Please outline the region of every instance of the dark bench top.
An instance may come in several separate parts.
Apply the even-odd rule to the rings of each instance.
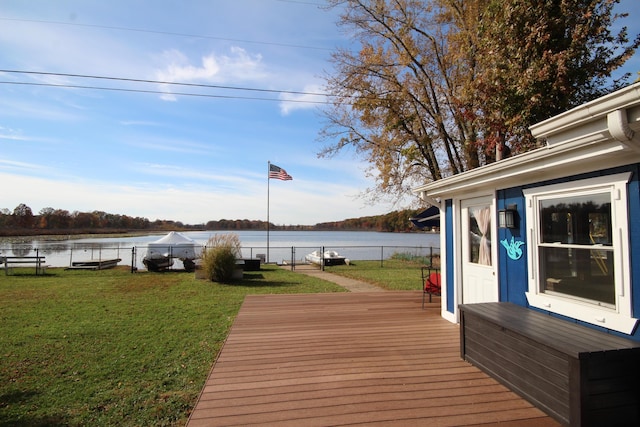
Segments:
[[[40,256],[36,257],[32,256],[21,257],[14,256],[10,257],[0,257],[0,263],[7,264],[41,264],[45,262],[45,256]]]
[[[1,261],[2,260],[22,260],[20,259],[31,260],[29,259],[36,260],[43,259],[46,257],[44,256],[0,256]]]
[[[507,302],[467,304],[460,305],[460,310],[464,313],[475,315],[492,322],[506,329],[527,337],[541,344],[578,359],[584,354],[607,351],[635,349],[640,352],[640,342],[610,334],[575,323],[557,318],[550,315]]]

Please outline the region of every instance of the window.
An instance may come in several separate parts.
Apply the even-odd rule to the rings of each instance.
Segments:
[[[591,303],[615,308],[614,254],[611,236],[611,196],[609,192],[595,192],[597,193],[574,196],[539,198],[540,232],[540,243],[538,244],[540,273],[539,278],[539,286],[542,292],[561,294],[566,297],[572,297]]]
[[[615,175],[524,190],[527,206],[526,215],[529,239],[528,254],[530,273],[528,299],[532,306],[626,333],[632,332],[636,321],[631,315],[629,261],[623,257],[628,253],[628,224],[626,187],[630,174]]]
[[[469,261],[472,263],[490,266],[491,262],[491,212],[490,207],[485,207],[469,208]]]

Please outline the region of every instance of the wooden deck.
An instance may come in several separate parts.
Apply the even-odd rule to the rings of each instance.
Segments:
[[[421,292],[374,292],[303,295],[260,295],[247,297],[235,321],[229,336],[212,370],[188,423],[189,427],[205,426],[262,425],[295,426],[379,425],[478,426],[500,423],[506,426],[558,426],[556,422],[539,410],[460,358],[459,327],[440,318],[439,298],[421,310]]]

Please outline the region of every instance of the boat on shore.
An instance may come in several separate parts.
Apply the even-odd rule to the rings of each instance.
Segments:
[[[76,261],[72,262],[70,267],[66,269],[77,269],[100,270],[107,269],[116,267],[121,260],[119,257],[115,259],[92,260],[80,261]]]
[[[147,270],[153,272],[157,272],[162,271],[169,268],[173,266],[174,263],[173,258],[167,255],[156,255],[155,257],[145,256],[143,263]]]
[[[173,231],[155,242],[149,243],[147,253],[143,259],[143,263],[148,270],[156,272],[161,271],[173,266],[175,257],[183,263],[185,271],[191,272],[195,271],[195,260],[200,256],[201,248],[195,241],[186,237],[179,233]]]
[[[305,261],[314,264],[322,266],[331,266],[348,264],[350,262],[346,258],[335,251],[330,250],[323,252],[319,250],[316,250],[305,256]]]

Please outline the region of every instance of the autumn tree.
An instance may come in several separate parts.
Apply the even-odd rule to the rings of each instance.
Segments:
[[[618,1],[568,0],[556,1],[534,0],[491,0],[483,11],[478,29],[478,43],[474,50],[479,65],[477,74],[466,92],[470,104],[479,105],[476,117],[485,133],[485,145],[491,148],[502,145],[517,153],[530,149],[535,144],[528,130],[529,126],[620,88],[630,79],[631,73],[616,81],[609,81],[612,72],[628,60],[640,44],[640,34],[630,41],[625,27],[616,34],[611,32],[612,23],[625,15],[614,15],[613,8]]]
[[[573,0],[551,1],[508,0],[331,0],[332,5],[345,5],[340,24],[351,31],[360,47],[356,53],[342,48],[334,53],[335,74],[327,77],[327,90],[333,102],[324,112],[327,122],[320,138],[330,142],[319,154],[326,157],[350,149],[370,164],[367,173],[375,179],[376,187],[371,193],[374,197],[388,195],[401,199],[411,187],[478,167],[496,161],[496,146],[509,148],[516,153],[533,148],[527,126],[608,90],[603,86],[610,73],[625,61],[638,45],[638,37],[629,44],[625,29],[613,36],[608,28],[618,17],[612,15],[613,0]]]
[[[415,0],[400,0],[392,2],[356,0],[348,2],[340,24],[354,29],[357,40],[361,46],[359,52],[339,50],[332,56],[338,72],[327,79],[327,89],[334,101],[331,108],[324,111],[329,123],[320,135],[325,139],[338,142],[325,148],[320,155],[329,156],[346,149],[352,149],[367,160],[370,166],[367,173],[376,178],[377,188],[371,195],[392,194],[398,196],[406,193],[413,180],[435,180],[464,170],[478,163],[473,130],[465,126],[465,121],[459,110],[454,109],[455,87],[449,79],[453,65],[447,49],[446,34],[441,23],[432,18],[440,16],[434,5]]]
[[[55,209],[49,219],[48,223],[51,228],[64,229],[69,228],[72,220],[70,213],[66,210],[62,209]]]
[[[14,222],[16,226],[23,228],[30,228],[33,224],[34,220],[34,216],[31,208],[24,203],[20,203],[13,211],[12,217]]]
[[[97,217],[92,213],[86,212],[74,211],[71,215],[73,227],[78,228],[85,228],[87,229],[95,227],[98,221]]]
[[[39,212],[39,219],[38,228],[45,229],[50,228],[49,221],[52,215],[53,215],[54,209],[50,207],[44,207],[46,208],[42,208]]]
[[[9,209],[5,208],[0,208],[0,228],[10,227],[12,223],[11,211]]]

